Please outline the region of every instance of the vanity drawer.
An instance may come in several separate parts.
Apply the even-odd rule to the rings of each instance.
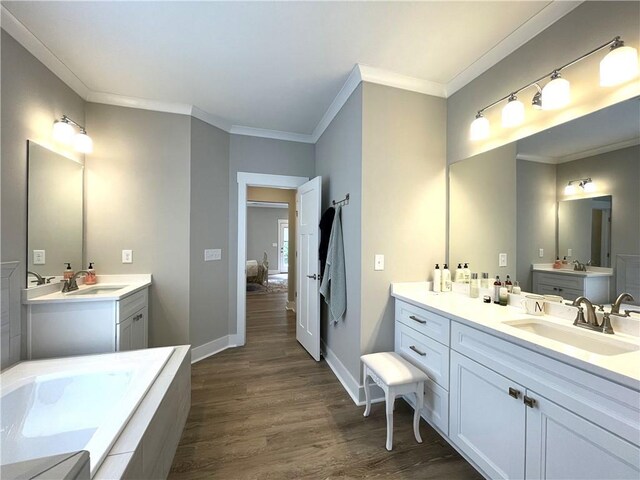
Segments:
[[[400,322],[396,322],[395,337],[395,351],[406,359],[425,372],[431,379],[448,391],[449,381],[449,348]]]
[[[450,320],[442,316],[399,300],[396,300],[395,307],[395,320],[445,345],[449,345]]]
[[[147,305],[148,298],[147,297],[149,289],[145,288],[126,297],[119,301],[119,314],[118,323],[126,319]]]
[[[579,276],[563,274],[544,273],[534,272],[535,275],[539,284],[544,284],[553,287],[558,287],[566,289],[572,289],[582,291],[584,287],[584,278]]]
[[[566,300],[574,300],[584,293],[580,290],[572,289],[561,287],[554,286],[543,284],[539,284],[537,288],[537,293],[541,295],[557,295],[561,296]]]

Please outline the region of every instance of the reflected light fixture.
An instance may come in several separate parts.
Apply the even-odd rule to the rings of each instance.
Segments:
[[[575,59],[561,66],[479,110],[470,127],[470,139],[474,141],[486,139],[490,134],[489,122],[484,116],[485,111],[506,100],[507,102],[502,111],[502,127],[512,127],[518,125],[524,121],[525,112],[524,105],[517,99],[517,95],[524,90],[534,86],[537,90],[531,101],[532,108],[536,110],[554,110],[562,108],[569,104],[571,100],[570,82],[562,76],[561,71],[606,48],[610,50],[600,63],[600,85],[604,87],[617,85],[636,78],[640,72],[638,53],[636,48],[625,46],[620,36],[616,37]],[[542,88],[539,83],[546,79],[550,79]]]
[[[590,177],[588,178],[578,179],[569,181],[567,185],[564,190],[565,195],[573,195],[578,193],[578,188],[577,190],[576,185],[581,188],[584,193],[592,193],[596,191],[596,185]]]
[[[64,114],[60,119],[54,122],[52,135],[55,140],[66,145],[72,144],[76,151],[83,153],[91,153],[93,150],[93,142],[91,138],[87,133],[85,127],[76,122]],[[80,131],[76,133],[76,127]]]
[[[524,122],[525,114],[525,108],[523,103],[517,99],[516,95],[512,94],[509,98],[507,103],[504,107],[502,111],[502,126],[506,128],[514,127]]]

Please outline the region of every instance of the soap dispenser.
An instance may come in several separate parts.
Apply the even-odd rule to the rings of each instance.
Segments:
[[[457,266],[455,273],[454,280],[457,283],[464,283],[464,273],[463,268],[461,263],[460,262]]]
[[[464,283],[469,284],[470,284],[471,280],[471,273],[468,262],[467,262],[465,263],[464,264],[463,271]]]
[[[440,264],[436,264],[433,273],[433,291],[436,292],[440,292],[441,290],[442,278],[441,271],[439,265]]]
[[[63,279],[65,280],[69,280],[74,276],[74,272],[71,267],[71,264],[67,262],[66,264],[66,268],[63,273]]]
[[[445,262],[444,267],[442,273],[442,291],[445,292],[449,292],[452,290],[451,273],[449,269],[448,270],[448,266]]]
[[[84,281],[85,285],[93,285],[97,283],[97,279],[93,263],[94,262],[90,262],[88,267],[86,277],[85,275]]]

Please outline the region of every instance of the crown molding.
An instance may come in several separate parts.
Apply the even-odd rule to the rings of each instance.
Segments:
[[[238,125],[232,125],[228,131],[232,134],[249,136],[296,142],[303,143],[315,143],[315,141],[312,137],[312,135],[299,133],[265,129],[256,128]]]
[[[377,68],[362,64],[358,64],[362,81],[388,86],[396,88],[420,93],[439,97],[446,98],[447,94],[447,85],[401,74],[391,71]]]
[[[516,155],[517,159],[549,164],[559,164],[603,154],[614,151],[638,145],[640,145],[640,138],[636,137],[629,139],[581,151],[566,155],[555,157],[521,154]]]
[[[192,106],[188,104],[175,103],[171,102],[165,102],[141,98],[102,92],[97,92],[89,91],[86,98],[87,102],[134,108],[175,114],[190,115],[192,110]]]
[[[223,118],[200,109],[197,107],[192,105],[191,108],[190,115],[202,121],[220,129],[226,132],[230,132],[232,125],[227,121]]]
[[[0,5],[0,24],[3,29],[42,63],[83,99],[86,99],[90,89],[23,24],[3,5]]]
[[[465,86],[539,34],[554,23],[580,5],[584,1],[560,1],[556,0],[547,5],[539,12],[528,20],[481,57],[451,80],[446,87],[446,97],[450,96]]]

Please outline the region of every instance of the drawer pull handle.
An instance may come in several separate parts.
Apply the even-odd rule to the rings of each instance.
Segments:
[[[532,398],[525,395],[523,398],[524,404],[528,407],[533,409],[536,403],[536,400]]]
[[[413,351],[421,356],[426,356],[426,353],[421,351],[414,346],[412,344],[409,348]]]
[[[409,318],[421,324],[425,324],[427,323],[426,320],[424,320],[420,319],[413,315],[412,314]]]
[[[521,393],[520,391],[514,388],[510,387],[509,386],[508,393],[509,395],[516,399],[518,399]]]

